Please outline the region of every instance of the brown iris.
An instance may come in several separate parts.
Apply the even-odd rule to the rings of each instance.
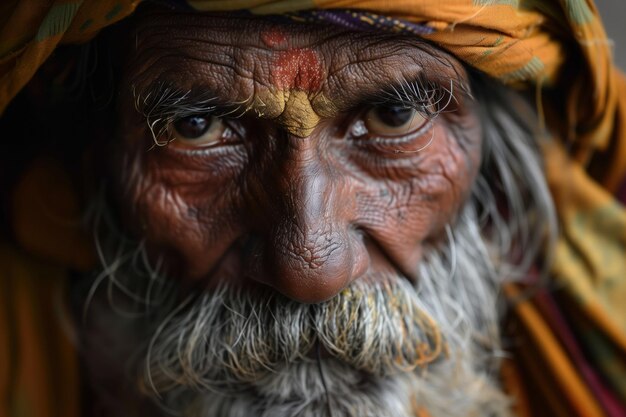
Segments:
[[[405,135],[414,131],[423,126],[428,120],[423,116],[416,109],[409,107],[391,105],[389,106],[377,106],[370,109],[365,116],[365,123],[369,132],[375,135],[386,136],[392,136]]]
[[[173,137],[176,141],[181,142],[186,145],[195,146],[210,146],[219,143],[225,130],[225,126],[221,119],[212,116],[202,115],[193,115],[179,119],[173,123]]]

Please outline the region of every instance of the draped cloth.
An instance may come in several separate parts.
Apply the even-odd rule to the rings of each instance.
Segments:
[[[504,361],[502,380],[517,400],[516,411],[521,415],[592,416],[626,415],[626,178],[626,81],[612,63],[610,46],[593,0],[188,0],[188,6],[201,11],[223,11],[245,9],[257,14],[286,14],[295,20],[324,21],[367,30],[382,30],[412,34],[431,41],[468,64],[515,88],[532,92],[547,138],[543,148],[547,177],[558,212],[560,232],[551,269],[550,291],[541,288],[528,297],[522,284],[505,286],[505,293],[513,306],[512,330],[516,337],[513,359]],[[131,14],[140,1],[134,0],[9,0],[0,4],[0,109],[1,113],[59,44],[87,42],[103,28]],[[4,285],[0,289],[0,362],[13,357],[21,342],[32,343],[16,334],[15,310],[4,306],[27,305],[32,309],[43,300],[29,298],[28,291],[8,291],[16,286]],[[27,253],[41,255],[55,266],[72,267],[78,262],[46,244],[46,233],[57,229],[23,220],[14,222],[15,234]],[[9,391],[9,378],[32,378],[27,372],[40,372],[36,389],[46,391],[44,381],[56,381],[57,376],[50,366],[27,370],[17,364],[0,364],[0,401],[13,404],[1,396],[8,392],[23,399],[34,398],[26,384]],[[13,274],[5,273],[14,258],[1,249],[0,281],[24,284],[41,268]],[[11,410],[8,415],[18,417],[37,417],[51,415],[54,395],[39,395],[39,401],[48,401],[48,407]],[[14,203],[15,213],[28,213],[29,197],[19,189]],[[66,252],[74,253],[79,240],[67,239]],[[37,329],[41,316],[29,314],[30,325]],[[67,393],[77,389],[70,374],[67,379]],[[51,281],[59,273],[45,273],[41,279]],[[29,322],[19,321],[19,328],[28,328]],[[50,194],[56,192],[55,187],[45,187]],[[4,347],[5,340],[16,340]]]

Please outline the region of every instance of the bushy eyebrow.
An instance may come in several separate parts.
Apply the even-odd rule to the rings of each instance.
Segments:
[[[359,97],[358,102],[373,106],[386,105],[393,105],[408,108],[413,108],[422,112],[426,117],[433,118],[445,111],[452,111],[451,104],[458,104],[461,97],[472,97],[468,84],[454,78],[449,78],[447,84],[443,84],[442,80],[435,81],[429,79],[421,73],[411,79],[401,79],[380,90]]]
[[[140,90],[133,86],[134,107],[145,118],[154,141],[157,146],[163,146],[170,142],[169,138],[162,140],[170,125],[179,119],[195,115],[210,115],[222,117],[237,110],[233,103],[225,103],[220,100],[218,95],[206,88],[199,88],[185,89],[175,86],[173,82],[157,81]]]
[[[396,99],[407,104],[420,103],[426,101],[451,104],[460,100],[462,96],[471,98],[468,75],[462,64],[427,44],[415,44],[401,39],[392,53],[377,53],[364,56],[364,65],[360,66],[358,60],[336,68],[329,74],[328,81],[339,93],[328,98],[338,103],[340,110],[353,107],[366,100],[383,101],[387,99]],[[379,61],[383,67],[374,64]],[[448,100],[451,96],[454,100]]]

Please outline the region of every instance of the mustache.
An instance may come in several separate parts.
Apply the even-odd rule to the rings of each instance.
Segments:
[[[311,360],[311,352],[322,347],[328,354],[355,369],[371,375],[384,376],[410,371],[436,361],[446,350],[441,330],[409,281],[400,276],[380,275],[363,278],[355,282],[332,299],[320,304],[303,304],[292,301],[269,289],[257,288],[237,288],[224,283],[212,292],[199,294],[183,303],[161,322],[148,346],[143,379],[146,386],[158,394],[186,388],[201,391],[241,391],[246,382],[252,383],[288,364]]]

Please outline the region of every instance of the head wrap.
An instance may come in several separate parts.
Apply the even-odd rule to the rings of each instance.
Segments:
[[[201,11],[225,11],[246,9],[255,14],[290,14],[296,19],[337,22],[350,27],[413,34],[433,42],[468,64],[515,88],[533,91],[541,120],[554,140],[544,146],[547,176],[557,208],[561,229],[552,270],[553,280],[565,289],[564,316],[552,309],[550,294],[544,294],[543,301],[521,302],[515,307],[526,336],[535,347],[527,368],[540,380],[544,368],[554,371],[551,383],[539,389],[568,399],[574,406],[565,415],[611,415],[618,397],[626,404],[626,214],[623,203],[626,199],[626,82],[613,65],[609,42],[593,0],[190,0],[186,5]],[[85,43],[101,29],[131,14],[139,0],[10,0],[0,4],[0,113],[60,43]],[[566,343],[574,334],[580,336],[584,351]],[[591,371],[580,371],[580,367],[598,370],[605,378],[599,378]],[[519,288],[510,285],[506,291],[515,298]]]

